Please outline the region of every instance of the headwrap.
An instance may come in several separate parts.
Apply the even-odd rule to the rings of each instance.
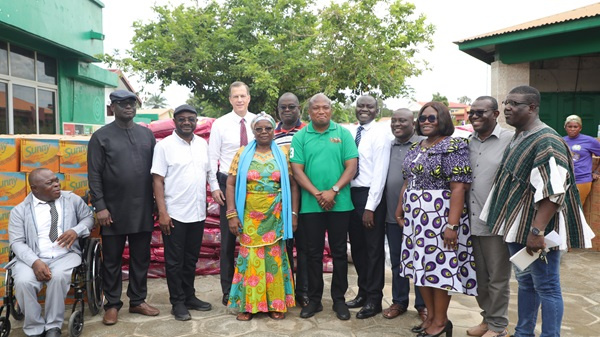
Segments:
[[[255,124],[260,121],[265,120],[269,121],[275,129],[276,123],[273,117],[263,111],[257,115],[252,121],[251,123],[251,127],[254,128]]]
[[[271,150],[278,166],[280,170],[280,178],[282,197],[282,206],[281,217],[283,220],[283,227],[284,231],[283,238],[285,240],[293,238],[292,217],[292,211],[291,192],[288,168],[286,157],[282,150],[272,140],[271,145]],[[245,207],[247,179],[247,174],[256,149],[256,140],[252,140],[244,149],[240,155],[237,175],[236,180],[235,203],[238,216],[243,224],[243,217]],[[257,122],[261,120],[270,120],[274,127],[274,121],[272,117],[266,114],[267,118],[262,113],[252,121],[252,127]]]
[[[582,126],[582,122],[581,118],[577,115],[571,115],[567,117],[564,124],[564,128],[570,122],[575,122]]]

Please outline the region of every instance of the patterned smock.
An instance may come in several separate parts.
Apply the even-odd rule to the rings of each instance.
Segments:
[[[286,312],[288,307],[295,306],[293,281],[285,244],[283,238],[283,221],[281,217],[282,205],[282,196],[280,188],[281,177],[279,168],[272,153],[255,153],[247,173],[247,190],[245,208],[243,216],[243,229],[240,239],[240,248],[236,263],[229,299],[229,308],[239,308],[240,312],[256,313],[273,311],[278,312]],[[229,174],[237,176],[240,155],[244,149],[243,146],[236,154],[231,164]]]
[[[429,148],[422,148],[419,143],[414,143],[406,156],[403,166],[403,174],[408,183],[403,199],[405,222],[403,230],[403,245],[400,276],[412,278],[417,286],[427,286],[470,295],[477,295],[475,270],[467,209],[465,204],[459,223],[457,250],[444,248],[443,235],[448,219],[450,207],[450,182],[471,183],[472,180],[467,140],[448,137]]]

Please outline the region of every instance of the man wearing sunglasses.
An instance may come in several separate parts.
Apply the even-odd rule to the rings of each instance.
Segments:
[[[286,92],[279,98],[277,109],[280,121],[274,131],[274,141],[280,147],[290,147],[294,134],[307,125],[300,120],[300,105],[297,97],[294,93]],[[293,243],[296,242],[296,254],[297,260],[295,286],[296,301],[299,306],[303,307],[308,304],[308,276],[306,268],[307,260],[304,233],[301,225],[294,234],[294,240],[290,239],[287,246],[289,259],[293,271]]]
[[[110,94],[111,103],[109,107],[115,116],[115,121],[94,132],[88,146],[88,178],[91,195],[98,222],[101,227],[103,264],[102,269],[104,292],[106,299],[103,323],[109,325],[117,324],[118,312],[123,304],[121,300],[122,281],[121,264],[126,240],[129,245],[129,283],[127,293],[130,300],[129,312],[152,316],[159,315],[159,310],[145,302],[147,291],[147,274],[150,261],[150,244],[153,227],[153,205],[152,178],[150,172],[154,146],[156,142],[153,133],[147,128],[137,125],[133,120],[136,114],[137,97],[133,93],[123,90],[117,90]]]
[[[507,328],[508,324],[508,308],[510,292],[509,283],[511,273],[508,249],[501,235],[492,234],[488,226],[479,216],[492,187],[494,176],[500,164],[502,154],[515,133],[502,127],[496,122],[499,115],[497,100],[490,96],[481,96],[474,101],[469,112],[469,120],[473,127],[474,131],[469,137],[470,162],[473,173],[473,180],[467,195],[471,228],[471,237],[475,262],[478,288],[477,302],[482,311],[483,320],[479,325],[469,328],[466,333],[470,336],[499,337],[508,336]]]
[[[493,235],[502,235],[512,256],[524,248],[528,254],[537,258],[524,270],[515,267],[515,277],[518,283],[518,318],[514,337],[533,336],[538,312],[541,304],[542,331],[540,336],[560,336],[563,311],[563,302],[560,283],[560,250],[566,251],[569,247],[578,248],[591,248],[591,239],[594,235],[583,216],[573,172],[573,163],[571,153],[560,135],[539,119],[540,92],[531,86],[520,86],[511,90],[503,103],[507,123],[516,128],[516,133],[504,153],[499,169],[495,175],[494,183],[480,218],[487,223]],[[559,235],[558,246],[546,251],[545,236],[554,231]]]

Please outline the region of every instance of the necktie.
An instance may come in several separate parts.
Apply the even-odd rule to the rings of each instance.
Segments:
[[[246,146],[248,143],[247,133],[245,123],[245,119],[242,118],[240,122],[240,147],[242,146]]]
[[[357,132],[355,138],[355,143],[358,149],[361,139],[362,135],[362,130],[363,132],[364,128],[362,125],[358,127]],[[357,170],[355,175],[353,179],[356,179],[359,175],[359,164],[358,160],[359,160],[357,157]]]
[[[51,242],[55,242],[57,240],[58,236],[58,232],[57,228],[58,222],[58,215],[54,201],[47,201],[48,205],[50,205],[51,222],[51,226],[49,234],[49,239],[50,237]]]

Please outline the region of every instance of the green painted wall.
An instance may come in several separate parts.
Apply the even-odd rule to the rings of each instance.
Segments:
[[[31,41],[22,41],[23,32],[33,35],[37,39],[43,40],[51,45],[58,45],[61,49],[65,48],[76,54],[85,55],[90,61],[95,55],[103,53],[102,16],[102,9],[104,5],[99,0],[0,0],[0,22],[6,27],[0,27],[0,36],[4,37],[11,42],[27,45],[31,45]]]
[[[568,115],[576,114],[581,117],[583,125],[581,134],[597,137],[598,127],[600,123],[600,114],[597,113],[600,111],[600,93],[596,92],[574,92],[552,93],[547,93],[541,92],[540,119],[553,128],[561,135],[566,135],[564,128],[564,121]]]

